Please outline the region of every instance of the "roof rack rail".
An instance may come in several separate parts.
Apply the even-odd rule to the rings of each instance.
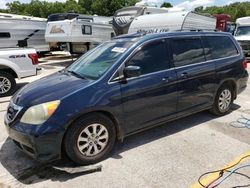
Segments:
[[[111,39],[115,39],[130,38],[135,38],[143,36],[147,34],[145,31],[141,31],[143,32],[139,32],[131,34],[125,34],[114,37]]]
[[[204,29],[206,30],[202,29],[191,29],[188,31],[197,32],[195,31],[199,32],[208,31],[212,31],[217,32],[219,30],[215,29]],[[181,30],[184,31],[186,30]]]

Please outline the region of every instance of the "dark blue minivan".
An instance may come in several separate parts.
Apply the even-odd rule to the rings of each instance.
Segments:
[[[17,92],[11,100],[5,118],[5,123],[10,137],[24,152],[41,161],[48,161],[58,159],[62,156],[63,150],[75,163],[86,164],[95,163],[105,158],[110,152],[116,141],[122,141],[126,136],[172,120],[205,110],[209,110],[216,115],[223,115],[227,113],[238,94],[246,88],[248,77],[246,69],[247,63],[240,47],[236,41],[230,34],[215,32],[170,32],[166,33],[149,34],[141,33],[117,37],[96,47],[78,59],[75,63],[63,70],[27,85]]]

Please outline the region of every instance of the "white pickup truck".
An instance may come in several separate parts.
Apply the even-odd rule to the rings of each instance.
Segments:
[[[0,97],[3,97],[11,95],[15,90],[16,83],[15,78],[22,79],[22,78],[32,76],[37,74],[38,66],[37,68],[38,60],[38,56],[35,50],[36,49],[26,48],[6,48],[4,49],[0,49]]]

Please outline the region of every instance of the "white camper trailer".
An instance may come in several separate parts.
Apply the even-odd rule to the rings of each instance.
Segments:
[[[130,25],[135,18],[142,15],[155,14],[166,13],[170,11],[166,8],[162,8],[150,7],[143,5],[137,4],[136,6],[132,6],[123,8],[116,11],[113,18],[112,22],[114,30],[116,34],[116,35],[127,34],[129,29]]]
[[[46,29],[45,38],[47,42],[54,42],[62,44],[67,44],[67,50],[73,53],[84,53],[98,44],[105,41],[109,40],[114,34],[111,23],[112,18],[109,17],[95,16],[79,15],[71,19],[67,19],[60,21],[48,21]]]
[[[235,37],[237,41],[238,41],[242,48],[245,55],[249,57],[250,55],[250,17],[241,17],[243,18],[238,18],[236,21],[236,28],[234,34]]]
[[[174,31],[185,30],[215,30],[216,28],[216,19],[213,17],[209,16],[205,16],[194,12],[184,11],[178,11],[174,12],[171,12],[159,14],[146,15],[140,16],[134,19],[129,28],[129,29],[128,33],[143,32],[149,33],[160,32]]]
[[[30,47],[35,48],[37,52],[42,52],[49,51],[49,45],[46,43],[44,35],[45,35],[45,31],[46,27],[47,19],[33,17],[10,14],[0,13],[0,48],[24,47]]]

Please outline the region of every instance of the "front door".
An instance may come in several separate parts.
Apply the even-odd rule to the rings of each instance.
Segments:
[[[177,101],[177,87],[176,83],[177,77],[174,69],[171,69],[169,59],[169,54],[167,49],[166,40],[156,40],[146,44],[140,48],[126,64],[125,66],[139,66],[141,69],[141,76],[132,78],[128,78],[125,82],[121,83],[121,88],[124,117],[126,125],[126,133],[141,129],[154,124],[163,122],[167,119],[175,116]]]

